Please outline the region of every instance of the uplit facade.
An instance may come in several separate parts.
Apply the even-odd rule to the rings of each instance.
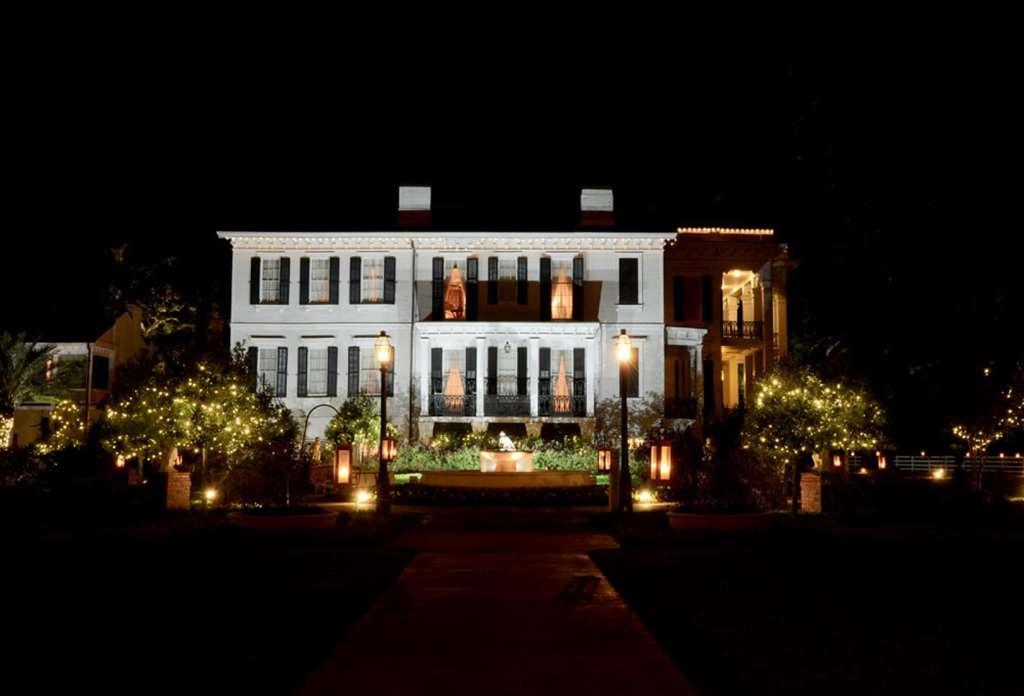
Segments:
[[[479,431],[494,424],[541,435],[546,427],[591,434],[596,403],[619,396],[618,364],[613,354],[613,339],[624,327],[632,338],[636,357],[627,385],[629,397],[662,396],[665,337],[663,293],[663,249],[675,233],[613,231],[601,225],[603,209],[588,211],[586,199],[582,210],[597,223],[573,232],[448,232],[419,229],[379,232],[220,232],[233,248],[231,343],[244,345],[259,384],[281,398],[301,418],[320,402],[339,406],[350,394],[363,393],[380,397],[380,377],[370,349],[379,331],[387,331],[395,348],[393,379],[388,379],[388,414],[404,437],[428,441],[439,424],[461,423]],[[308,438],[322,433],[333,413],[322,408],[310,418]]]

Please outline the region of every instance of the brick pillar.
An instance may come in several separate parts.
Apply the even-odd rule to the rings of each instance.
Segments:
[[[165,506],[167,510],[190,510],[191,475],[188,473],[173,471],[167,472],[166,491],[166,501]]]
[[[801,474],[800,483],[800,508],[802,513],[811,514],[822,514],[822,486],[821,475],[816,472],[805,472]]]

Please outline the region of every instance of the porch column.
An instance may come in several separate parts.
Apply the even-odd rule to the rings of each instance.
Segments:
[[[420,384],[420,416],[429,416],[430,392],[430,341],[429,337],[421,337],[419,356]]]
[[[539,337],[529,337],[528,367],[530,390],[530,417],[537,417],[539,413],[539,401],[538,397],[539,387]]]
[[[586,416],[594,416],[595,402],[595,385],[599,372],[597,368],[597,343],[594,336],[587,338],[585,347],[586,351],[585,385],[586,393]]]
[[[774,329],[772,281],[772,266],[769,262],[760,271],[763,293],[763,319],[765,366],[767,370],[774,364]]]
[[[688,355],[688,384],[687,397],[692,398],[697,397],[701,385],[697,382],[701,374],[701,356],[697,346],[687,346],[686,348]]]
[[[485,337],[476,337],[476,357],[477,361],[476,370],[476,417],[481,419],[484,415],[484,409],[486,385],[485,381],[486,365],[486,351],[487,349]]]

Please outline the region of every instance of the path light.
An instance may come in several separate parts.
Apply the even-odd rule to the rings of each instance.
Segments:
[[[350,443],[343,445],[338,445],[335,450],[334,463],[335,482],[339,485],[346,485],[350,483],[351,473],[351,461],[352,447]]]
[[[392,438],[384,438],[381,442],[381,457],[383,461],[389,463],[395,460],[397,453],[397,448],[396,441]]]
[[[218,495],[218,491],[214,488],[211,487],[204,490],[204,497],[207,503],[211,503],[217,499]]]
[[[368,504],[373,498],[373,494],[369,491],[365,489],[356,490],[355,499],[356,509],[359,510],[361,505]]]
[[[650,477],[652,482],[661,482],[670,481],[672,453],[671,441],[667,440],[661,440],[652,443],[650,453]]]
[[[943,480],[946,476],[946,469],[941,467],[933,470],[932,469],[931,476],[933,480]]]
[[[609,447],[600,447],[597,451],[597,472],[611,472],[614,456],[614,450]]]
[[[637,498],[637,502],[643,504],[651,504],[656,501],[655,497],[651,490],[647,489],[643,489],[638,492]]]

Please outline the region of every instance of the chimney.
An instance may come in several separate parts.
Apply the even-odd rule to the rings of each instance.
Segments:
[[[406,228],[429,227],[431,223],[431,186],[400,186],[398,193],[398,221],[399,227]]]
[[[613,189],[591,189],[585,188],[581,190],[580,203],[580,227],[612,227],[614,223]]]

